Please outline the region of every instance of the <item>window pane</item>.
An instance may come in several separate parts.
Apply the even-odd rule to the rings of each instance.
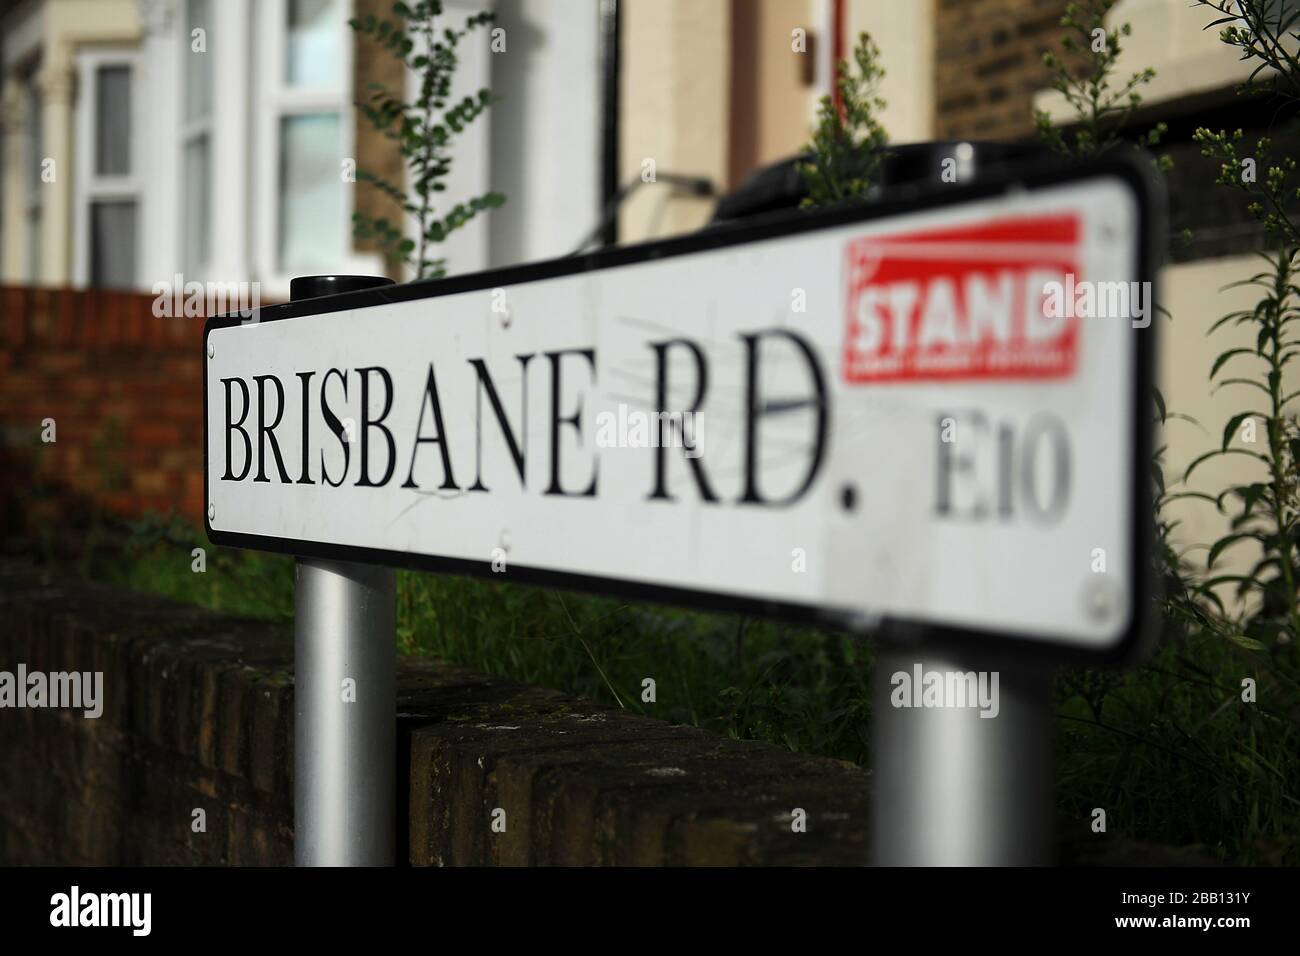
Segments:
[[[209,264],[211,173],[210,137],[204,134],[188,142],[184,149],[182,192],[183,226],[182,262],[184,271],[197,273]]]
[[[186,28],[182,37],[184,66],[184,115],[187,122],[200,120],[210,115],[212,99],[212,63],[209,52],[195,52],[193,30],[200,27],[204,32],[203,51],[212,51],[210,0],[188,0],[186,8]]]
[[[340,22],[336,13],[336,0],[289,0],[287,34],[286,83],[291,86],[326,88],[343,86],[345,78],[340,76]]]
[[[131,72],[128,66],[106,66],[96,69],[96,121],[95,166],[97,175],[126,175],[130,173],[130,160],[129,149],[131,121]]]
[[[94,288],[130,288],[136,285],[136,219],[137,205],[135,201],[105,201],[91,203],[90,281]]]
[[[344,247],[342,210],[343,190],[339,169],[340,139],[340,122],[338,113],[322,113],[282,117],[280,131],[279,261],[281,272],[298,273],[335,268]]]

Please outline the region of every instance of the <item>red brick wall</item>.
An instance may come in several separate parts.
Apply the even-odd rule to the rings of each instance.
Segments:
[[[72,522],[96,508],[122,516],[176,511],[199,524],[203,505],[202,444],[202,318],[154,318],[150,294],[0,286],[0,528],[12,531],[30,528],[32,521]],[[56,442],[41,443],[42,420],[55,419]]]

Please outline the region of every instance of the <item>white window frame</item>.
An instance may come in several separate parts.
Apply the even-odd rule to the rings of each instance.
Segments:
[[[206,64],[211,71],[211,93],[206,116],[198,120],[187,120],[185,114],[188,91],[187,84],[189,75],[184,58],[191,55],[192,39],[188,15],[189,0],[177,0],[178,41],[174,46],[178,87],[176,102],[176,126],[178,133],[175,158],[177,180],[182,190],[189,187],[184,180],[186,149],[191,142],[203,136],[208,138],[208,212],[207,259],[193,264],[185,262],[186,224],[184,220],[186,205],[181,194],[176,204],[176,262],[180,269],[196,273],[186,279],[205,279],[211,274],[214,258],[220,254],[215,250],[216,178],[217,155],[216,142],[216,116],[221,93],[218,54],[209,46],[203,56],[215,58]],[[209,1],[209,9],[214,22],[219,20],[218,3]],[[206,42],[211,44],[215,31],[212,23],[205,25]],[[243,36],[230,38],[236,46],[244,42]]]
[[[135,201],[137,210],[135,244],[136,275],[132,277],[130,288],[140,286],[145,222],[142,198],[143,179],[141,173],[142,152],[140,130],[144,104],[140,82],[142,61],[137,49],[120,47],[81,50],[76,56],[78,91],[76,107],[74,150],[74,241],[73,283],[84,288],[90,284],[91,210],[93,203],[104,201]],[[96,107],[98,72],[102,67],[124,67],[131,71],[131,128],[128,143],[129,173],[123,176],[98,174],[96,170]]]
[[[22,145],[23,161],[28,164],[35,163],[35,168],[28,167],[23,176],[21,206],[23,241],[28,245],[22,270],[27,281],[34,284],[40,280],[41,252],[44,224],[43,180],[44,124],[42,112],[44,105],[39,83],[39,66],[34,64],[21,80],[21,88],[23,116]]]
[[[356,184],[342,181],[342,160],[355,156],[355,115],[352,86],[354,33],[347,22],[352,15],[352,0],[338,0],[336,15],[340,38],[340,62],[336,83],[328,88],[309,89],[290,87],[285,83],[288,0],[259,0],[256,6],[255,40],[258,46],[255,61],[252,168],[254,181],[252,219],[255,276],[262,282],[262,298],[288,298],[291,275],[280,270],[279,258],[280,130],[283,117],[322,112],[337,112],[340,122],[339,184],[343,197],[336,267],[322,262],[322,268],[331,271],[373,271],[375,257],[358,258],[353,251],[351,218]]]

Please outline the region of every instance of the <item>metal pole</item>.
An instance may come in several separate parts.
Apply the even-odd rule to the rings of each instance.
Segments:
[[[396,659],[395,622],[395,572],[390,568],[298,557],[295,569],[295,864],[302,866],[390,866],[395,859]],[[388,279],[350,276],[314,276],[292,280],[291,297],[294,301],[388,283]]]
[[[393,569],[299,557],[296,562],[295,639],[295,862],[301,866],[392,866],[395,843],[395,747],[396,725],[395,682],[395,575]]]
[[[1052,863],[1053,801],[1051,769],[1053,729],[1049,669],[977,650],[939,651],[921,644],[913,648],[881,642],[878,648],[873,700],[874,756],[873,842],[875,862],[880,865],[1036,865]],[[982,718],[979,706],[952,707],[900,706],[905,680],[894,675],[906,674],[906,690],[912,688],[919,674],[997,674],[996,716]]]

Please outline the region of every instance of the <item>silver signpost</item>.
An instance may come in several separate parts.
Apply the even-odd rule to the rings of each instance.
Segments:
[[[390,568],[298,557],[295,567],[295,860],[301,866],[393,865],[395,842],[395,665],[396,661],[394,571]]]
[[[408,567],[757,614],[880,636],[874,696],[874,859],[885,864],[1027,864],[1051,862],[1050,667],[1068,660],[1094,663],[1132,657],[1146,633],[1151,567],[1152,282],[1163,237],[1159,188],[1146,157],[1112,154],[1081,166],[1034,165],[940,188],[930,183],[873,203],[718,226],[694,235],[442,280],[375,287],[386,280],[316,276],[294,281],[293,302],[263,308],[256,323],[225,315],[206,322],[204,396],[207,533],[215,544],[283,552],[297,557],[296,857],[299,864],[392,864],[395,844],[394,570]]]
[[[295,860],[298,866],[386,866],[394,864],[395,844],[396,703],[395,574],[391,567],[300,557],[295,560]],[[290,289],[292,301],[392,284],[388,279],[357,276],[314,276],[295,279]]]
[[[942,654],[922,644],[914,648],[883,643],[878,649],[873,677],[873,856],[877,865],[1039,865],[1052,863],[1051,762],[1053,727],[1048,669],[1016,658],[972,651]],[[890,675],[919,671],[923,673],[998,673],[998,716],[985,719],[977,708],[910,709],[892,706]]]

